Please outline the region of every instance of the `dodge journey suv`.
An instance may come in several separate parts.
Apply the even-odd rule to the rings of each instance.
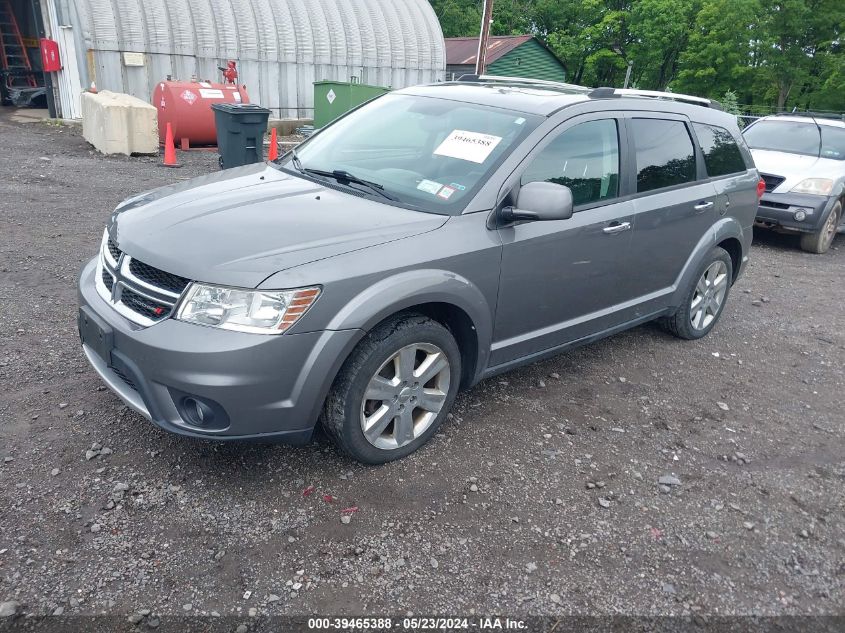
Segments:
[[[106,384],[132,408],[165,430],[202,439],[307,442],[319,421],[342,449],[364,463],[382,463],[407,455],[432,438],[460,390],[491,376],[655,319],[684,340],[704,337],[719,320],[731,287],[746,263],[762,183],[734,120],[711,101],[678,95],[587,88],[522,80],[471,77],[461,81],[394,91],[350,112],[277,161],[224,171],[129,198],[115,209],[105,228],[99,253],[81,272],[79,326],[84,353]]]

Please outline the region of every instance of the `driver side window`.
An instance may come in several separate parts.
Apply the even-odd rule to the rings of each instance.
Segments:
[[[548,144],[531,163],[522,175],[521,184],[539,181],[544,181],[567,186],[572,192],[574,206],[585,205],[618,197],[619,177],[619,147],[617,123],[613,118],[582,123],[566,130]]]

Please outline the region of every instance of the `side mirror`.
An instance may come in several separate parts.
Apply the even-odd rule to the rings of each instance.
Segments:
[[[522,221],[537,221],[560,220],[571,218],[573,213],[573,203],[572,192],[568,187],[550,182],[539,181],[525,184],[520,189],[517,199],[516,207],[508,207],[502,210],[502,219],[507,222]]]

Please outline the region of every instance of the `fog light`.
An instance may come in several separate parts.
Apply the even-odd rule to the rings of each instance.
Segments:
[[[188,397],[183,400],[183,408],[189,423],[196,426],[205,426],[213,423],[215,416],[213,409],[206,404],[192,397]]]
[[[804,209],[800,209],[795,212],[793,216],[796,221],[800,222],[805,220],[807,215],[805,210]]]

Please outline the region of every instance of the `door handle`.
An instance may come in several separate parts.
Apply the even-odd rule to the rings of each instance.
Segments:
[[[695,205],[694,208],[695,211],[700,213],[712,209],[715,205],[715,203],[711,201],[704,201],[706,202],[701,202]]]
[[[603,233],[608,234],[614,234],[623,232],[631,229],[631,222],[624,222],[622,223],[615,223],[603,228]]]

